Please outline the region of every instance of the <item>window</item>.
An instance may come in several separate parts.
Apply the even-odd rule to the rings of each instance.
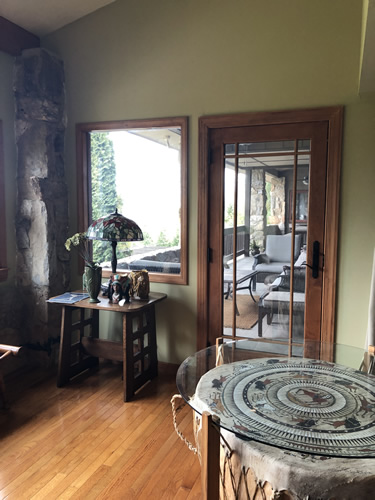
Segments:
[[[187,284],[187,117],[77,124],[78,218],[80,232],[86,231],[91,222],[116,211],[136,222],[142,230],[144,238],[141,242],[117,243],[117,271],[148,269],[150,277],[150,281],[181,284]],[[104,277],[111,275],[111,243],[103,241],[93,241],[93,258],[102,264]]]
[[[6,225],[5,202],[5,193],[4,170],[4,159],[3,140],[3,136],[2,123],[0,120],[0,281],[5,281],[8,276],[7,262],[6,247]]]

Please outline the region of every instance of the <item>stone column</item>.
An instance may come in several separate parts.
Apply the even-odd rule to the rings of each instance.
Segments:
[[[17,182],[18,186],[16,231],[17,247],[17,285],[23,300],[24,314],[23,326],[26,330],[29,343],[43,347],[51,345],[51,340],[59,334],[59,323],[60,311],[46,304],[47,298],[67,290],[69,283],[69,256],[64,248],[68,227],[68,200],[64,169],[64,148],[66,123],[65,112],[65,83],[63,61],[44,49],[37,48],[24,51],[22,55],[15,60],[14,85],[16,116],[15,120],[16,143],[18,155]]]
[[[256,242],[263,249],[265,245],[265,237],[266,219],[267,215],[266,210],[265,174],[263,169],[254,169],[251,170],[251,204],[250,227],[250,232],[251,240]]]

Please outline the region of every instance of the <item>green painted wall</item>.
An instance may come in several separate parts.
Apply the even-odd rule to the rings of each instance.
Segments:
[[[13,90],[12,86],[13,82],[13,66],[14,58],[0,51],[0,119],[3,125],[4,155],[5,181],[6,220],[7,226],[7,261],[9,269],[7,282],[0,283],[0,290],[6,291],[7,287],[14,284],[15,270],[15,232],[14,227],[16,192],[16,154],[14,130],[14,107]]]
[[[375,243],[375,167],[374,163],[375,153],[375,93],[363,96],[347,106],[345,114],[343,166],[341,194],[341,208],[339,250],[338,289],[338,319],[337,330],[343,343],[354,345],[363,346],[367,326],[371,273]]]
[[[198,119],[201,115],[339,105],[346,105],[342,200],[340,227],[338,310],[339,337],[353,344],[363,344],[366,326],[374,231],[371,218],[375,215],[375,198],[370,187],[374,141],[373,114],[375,101],[372,96],[361,99],[357,96],[361,41],[362,15],[362,0],[228,0],[164,0],[158,3],[151,0],[116,0],[118,1],[43,39],[42,45],[61,55],[65,62],[68,106],[67,161],[72,232],[75,228],[76,201],[75,180],[75,149],[74,126],[78,122],[188,115],[190,120],[189,141],[189,286],[152,285],[152,289],[167,292],[170,298],[158,307],[158,331],[159,359],[176,363],[195,350],[196,342],[197,227]]]

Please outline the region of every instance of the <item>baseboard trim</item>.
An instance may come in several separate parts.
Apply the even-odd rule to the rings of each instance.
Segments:
[[[158,369],[160,374],[172,376],[176,376],[178,368],[179,368],[179,364],[168,363],[159,361],[158,364]]]

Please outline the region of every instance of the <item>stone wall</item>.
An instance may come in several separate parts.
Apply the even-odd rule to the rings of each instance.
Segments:
[[[18,297],[22,302],[24,339],[32,346],[48,346],[59,334],[60,309],[46,303],[47,298],[67,290],[69,285],[69,256],[64,247],[68,232],[68,199],[64,168],[64,148],[66,123],[65,114],[65,88],[64,69],[62,61],[44,49],[31,49],[23,52],[22,56],[16,58],[14,76],[15,114],[15,128],[18,159],[17,178],[17,216],[16,220],[17,266],[16,272]],[[47,350],[41,349],[48,359],[51,353]]]
[[[270,205],[268,220],[268,224],[278,226],[283,229],[285,225],[285,213],[286,199],[285,195],[286,191],[285,182],[285,177],[277,177],[273,175],[266,174],[266,181],[270,183],[270,191],[269,195],[270,199],[269,201]]]
[[[250,236],[251,242],[255,242],[259,247],[263,249],[265,244],[266,211],[266,202],[265,179],[265,174],[263,169],[251,169],[251,195],[250,218]]]

